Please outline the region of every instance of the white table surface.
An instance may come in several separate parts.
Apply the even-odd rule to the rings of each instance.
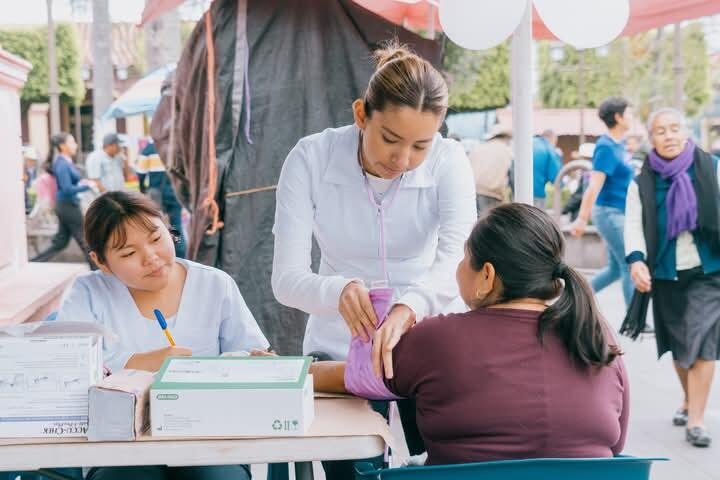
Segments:
[[[84,438],[54,439],[50,438],[0,439],[0,471],[25,471],[46,468],[142,465],[160,465],[177,466],[303,462],[321,460],[362,459],[384,454],[386,439],[392,444],[392,439],[385,420],[378,414],[372,411],[365,400],[329,398],[315,400],[315,420],[306,435],[299,437],[253,438],[163,439],[143,437],[137,441],[121,442],[89,442]]]

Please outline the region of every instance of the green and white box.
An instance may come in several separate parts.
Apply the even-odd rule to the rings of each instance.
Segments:
[[[168,437],[235,437],[240,436],[269,437],[303,436],[314,419],[314,397],[312,376],[308,373],[311,357],[174,357],[166,359],[151,388],[150,408],[152,435]]]

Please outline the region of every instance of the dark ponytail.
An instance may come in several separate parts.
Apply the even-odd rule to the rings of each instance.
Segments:
[[[547,331],[553,331],[561,339],[573,361],[580,367],[600,366],[609,365],[620,352],[616,345],[609,345],[610,333],[606,330],[589,286],[586,281],[577,271],[563,263],[564,239],[552,219],[544,212],[534,207],[518,203],[497,206],[475,226],[467,243],[473,269],[479,272],[485,263],[492,264],[500,281],[489,302],[496,304],[524,298],[544,300],[558,299],[539,316],[537,335],[541,343]]]
[[[606,329],[600,315],[591,289],[584,277],[574,269],[561,263],[556,270],[556,278],[563,280],[564,285],[558,299],[541,314],[538,327],[538,336],[541,341],[546,331],[553,329],[563,341],[571,357],[581,366],[602,366],[611,363],[617,355],[621,353],[616,345],[609,345],[607,340],[610,333]]]
[[[54,176],[53,166],[53,162],[56,155],[60,154],[60,146],[65,144],[70,134],[63,132],[55,134],[50,137],[50,146],[44,167],[44,168],[49,174]]]

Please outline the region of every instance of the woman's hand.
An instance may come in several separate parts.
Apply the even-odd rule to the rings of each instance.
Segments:
[[[570,226],[570,232],[572,236],[578,238],[583,236],[587,227],[588,223],[587,221],[582,219],[578,217]]]
[[[268,350],[252,349],[250,352],[250,356],[261,356],[268,357],[266,356],[276,357],[278,356],[276,352],[272,350]]]
[[[373,342],[372,357],[374,373],[378,378],[382,378],[384,367],[384,374],[386,378],[390,379],[394,377],[392,357],[392,351],[402,336],[416,323],[415,312],[409,307],[403,304],[399,304],[394,306],[388,315],[380,329],[376,330]]]
[[[345,286],[340,296],[339,307],[339,312],[345,320],[350,330],[353,337],[357,336],[361,336],[365,342],[374,336],[377,320],[369,295],[369,290],[359,282],[354,281]]]
[[[630,269],[631,277],[637,290],[643,293],[650,292],[652,285],[650,272],[645,262],[638,261],[631,264]]]
[[[130,369],[143,370],[153,372],[158,371],[167,357],[182,356],[191,356],[193,351],[189,348],[177,346],[170,346],[156,350],[134,354],[126,363],[125,368]]]

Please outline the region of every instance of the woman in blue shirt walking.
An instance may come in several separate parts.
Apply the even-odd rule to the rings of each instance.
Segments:
[[[625,259],[624,236],[625,206],[628,187],[634,176],[633,167],[625,161],[626,151],[623,138],[630,129],[633,119],[632,112],[627,101],[619,97],[610,97],[599,106],[598,115],[608,128],[608,134],[603,135],[597,140],[592,161],[593,167],[589,185],[583,197],[578,217],[571,227],[571,233],[577,237],[583,236],[592,212],[593,223],[608,247],[608,266],[597,274],[590,283],[596,293],[618,280],[622,280],[623,293],[626,305],[630,304],[634,288]]]
[[[46,165],[47,171],[56,178],[57,186],[57,192],[54,210],[59,222],[59,229],[53,238],[50,246],[30,260],[36,262],[46,262],[66,248],[72,237],[79,244],[91,269],[96,269],[88,254],[83,235],[83,216],[80,208],[77,194],[90,189],[90,181],[82,179],[79,172],[73,163],[72,157],[77,153],[77,144],[73,136],[67,133],[59,133],[52,136],[50,140],[50,149]]]

